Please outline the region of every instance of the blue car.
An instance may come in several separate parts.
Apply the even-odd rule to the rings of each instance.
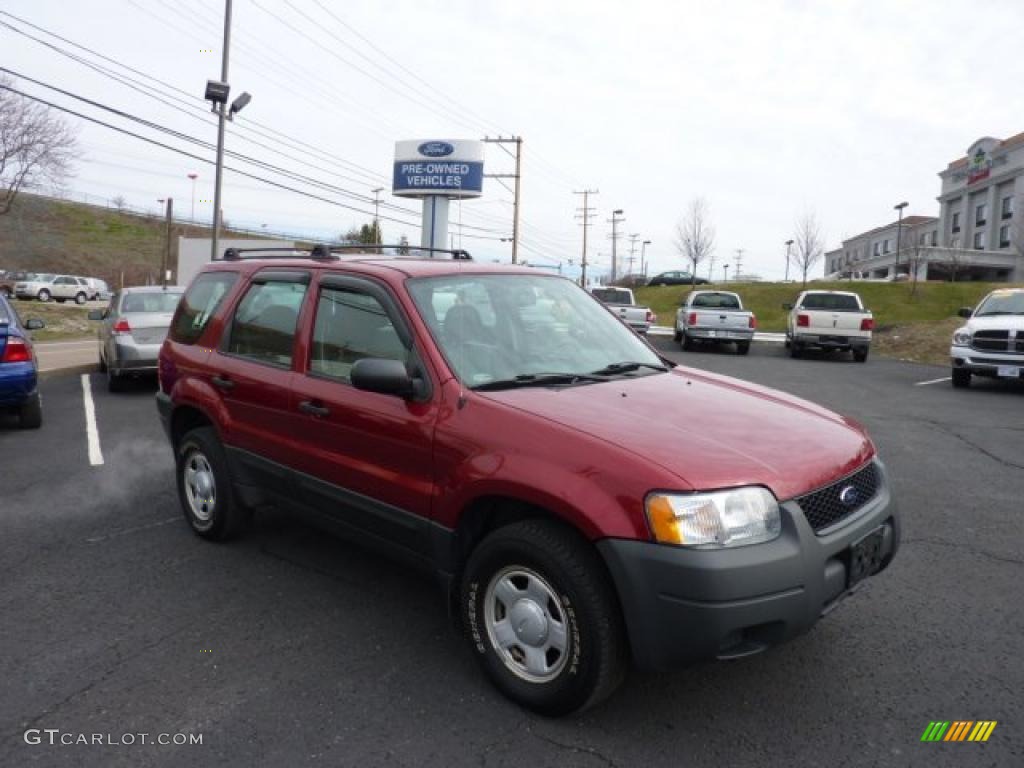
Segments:
[[[42,421],[41,399],[37,386],[37,365],[32,343],[27,331],[42,329],[45,325],[41,319],[31,319],[22,324],[17,314],[4,296],[0,295],[0,410],[13,411],[18,415],[21,428],[26,429],[40,428]]]

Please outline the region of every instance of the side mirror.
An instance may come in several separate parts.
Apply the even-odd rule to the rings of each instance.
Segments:
[[[29,318],[25,323],[25,329],[29,331],[41,330],[41,329],[45,328],[45,323],[42,319],[34,318]]]
[[[103,320],[107,311],[100,309],[96,309],[89,311],[87,318],[91,321],[96,321]]]
[[[782,303],[782,308],[785,310],[792,310],[795,306],[791,303]]]
[[[961,307],[958,311],[958,316],[965,318],[970,318],[973,313],[973,308],[969,307]]]
[[[410,376],[404,363],[399,360],[375,358],[363,358],[354,363],[350,372],[350,379],[353,386],[360,390],[368,391],[397,396],[407,400],[419,394],[418,382]]]

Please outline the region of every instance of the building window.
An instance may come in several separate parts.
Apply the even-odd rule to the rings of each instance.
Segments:
[[[880,243],[876,241],[874,244],[873,251],[874,255],[876,256],[880,255],[881,251],[880,250]]]
[[[925,245],[927,236],[927,233],[920,233],[918,239],[918,244],[921,245]]]
[[[886,238],[883,242],[883,253],[887,253],[886,254],[890,252],[890,240]]]
[[[1001,218],[1005,220],[1011,218],[1013,214],[1013,199],[1010,195],[1002,199],[1001,206]]]
[[[975,213],[975,226],[984,226],[987,222],[986,216],[987,212],[987,203],[981,203],[976,206]]]
[[[984,250],[985,246],[985,232],[977,232],[974,234],[973,241],[974,249],[979,250]]]
[[[1009,225],[1002,225],[999,230],[999,248],[1008,248],[1010,245],[1010,229]]]
[[[958,211],[952,214],[951,228],[951,232],[955,234],[960,232],[961,228],[960,223],[960,212]]]
[[[938,246],[938,237],[937,230],[933,230],[931,234],[931,246]]]

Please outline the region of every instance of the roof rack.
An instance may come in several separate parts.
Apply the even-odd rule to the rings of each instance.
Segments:
[[[309,248],[268,247],[264,248],[229,248],[224,251],[223,261],[237,261],[249,258],[309,258],[320,261],[336,261],[340,259],[335,252],[352,251],[362,253],[368,256],[410,256],[415,258],[415,254],[426,252],[432,257],[436,253],[449,254],[452,259],[472,261],[472,257],[467,251],[460,249],[449,249],[414,246],[408,244],[386,245],[363,244],[330,246],[319,244]],[[385,249],[395,251],[388,254],[382,253]]]

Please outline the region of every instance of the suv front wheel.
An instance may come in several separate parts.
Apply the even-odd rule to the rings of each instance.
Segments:
[[[226,540],[238,532],[242,518],[242,513],[235,503],[227,467],[226,455],[215,431],[209,427],[200,427],[187,432],[179,443],[176,454],[178,495],[185,517],[194,532],[201,537],[213,540]]]
[[[546,715],[564,715],[594,705],[612,693],[625,676],[628,652],[622,617],[613,586],[595,549],[575,532],[552,521],[539,518],[511,524],[489,534],[471,555],[462,582],[463,619],[473,648],[486,674],[505,695],[527,708]]]

